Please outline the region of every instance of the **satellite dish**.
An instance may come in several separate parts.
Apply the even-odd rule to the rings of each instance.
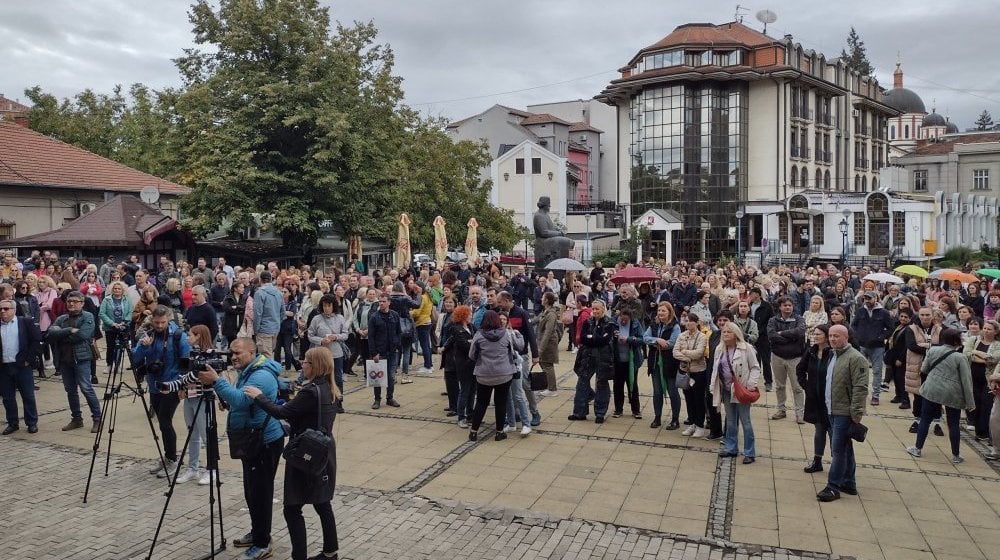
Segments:
[[[155,186],[145,186],[140,192],[140,199],[144,202],[148,204],[152,204],[156,203],[159,199],[160,195],[158,188]]]
[[[777,15],[774,11],[767,9],[758,11],[755,15],[756,19],[760,22],[764,24],[764,33],[766,34],[768,24],[773,23],[777,20]]]

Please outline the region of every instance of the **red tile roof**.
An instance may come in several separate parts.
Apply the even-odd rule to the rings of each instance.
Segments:
[[[735,46],[756,47],[779,42],[764,34],[737,22],[731,22],[725,24],[717,25],[706,23],[692,23],[679,26],[671,33],[656,43],[645,48],[641,51],[662,49],[677,46]]]
[[[586,131],[590,131],[598,133],[603,133],[603,131],[594,127],[587,123],[583,122],[577,122],[571,124],[569,128],[569,132]]]
[[[0,114],[7,113],[25,113],[32,109],[28,106],[0,95]]]
[[[152,237],[174,228],[177,224],[174,220],[157,209],[130,195],[119,195],[108,201],[99,205],[93,210],[59,229],[2,242],[0,246],[9,247],[49,247],[53,248],[74,247],[132,247],[145,245],[146,237]]]
[[[926,155],[945,154],[953,152],[956,144],[1000,143],[1000,133],[994,132],[983,132],[979,133],[970,133],[946,137],[938,142],[928,142],[925,140],[918,143],[914,150],[906,155]]]
[[[156,186],[162,194],[181,195],[190,192],[189,188],[142,172],[10,122],[0,122],[0,185],[23,185],[94,190],[128,193],[137,193],[147,186]]]
[[[556,123],[566,125],[570,125],[570,123],[566,121],[547,113],[542,113],[538,114],[532,114],[524,118],[519,124],[524,125],[551,123]]]

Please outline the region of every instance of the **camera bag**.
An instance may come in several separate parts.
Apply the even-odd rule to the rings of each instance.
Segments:
[[[329,461],[329,450],[332,444],[332,438],[323,431],[322,422],[322,399],[318,387],[316,392],[317,400],[317,429],[308,428],[302,432],[291,437],[282,454],[286,461],[287,465],[313,476],[321,476],[325,471]]]

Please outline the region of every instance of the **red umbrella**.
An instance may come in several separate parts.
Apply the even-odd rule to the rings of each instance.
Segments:
[[[611,279],[615,284],[632,283],[638,283],[650,281],[655,281],[659,279],[658,275],[653,270],[642,267],[628,267],[616,273]]]

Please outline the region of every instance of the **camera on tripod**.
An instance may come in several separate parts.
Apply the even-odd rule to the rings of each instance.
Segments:
[[[180,368],[183,373],[179,379],[172,381],[156,383],[156,388],[161,391],[174,392],[181,390],[187,383],[199,383],[198,372],[211,368],[217,371],[224,371],[227,367],[225,353],[214,351],[193,353],[189,358],[180,358]],[[158,362],[154,362],[146,367],[154,367]]]

